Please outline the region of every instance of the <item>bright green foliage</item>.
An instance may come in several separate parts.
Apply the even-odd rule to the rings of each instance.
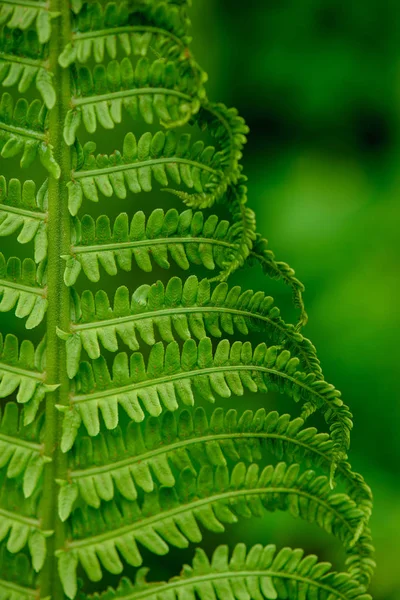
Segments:
[[[132,267],[132,257],[142,271],[151,272],[154,264],[166,269],[170,268],[169,257],[182,269],[188,270],[191,264],[202,265],[211,271],[218,267],[221,271],[227,262],[232,261],[236,250],[234,232],[226,220],[219,221],[214,214],[204,220],[203,212],[187,210],[180,213],[175,209],[170,209],[165,215],[162,209],[156,209],[147,217],[141,210],[135,213],[130,223],[126,213],[120,213],[113,224],[112,232],[109,218],[105,215],[99,217],[96,222],[89,215],[85,215],[81,222],[76,221],[77,239],[73,249],[73,256],[66,256],[65,283],[70,286],[74,284],[81,270],[90,281],[96,282],[100,280],[99,263],[109,275],[116,275],[118,270],[130,271]]]
[[[19,98],[15,104],[11,95],[6,91],[2,96],[0,103],[0,137],[1,157],[6,158],[11,158],[21,154],[20,167],[25,168],[30,166],[38,156],[43,165],[53,177],[59,177],[60,173],[59,165],[55,162],[51,147],[46,140],[45,130],[46,108],[39,100],[34,100],[29,104],[25,98]]]
[[[43,319],[46,312],[48,302],[45,296],[44,286],[40,285],[43,275],[44,260],[37,268],[32,258],[26,258],[22,261],[16,257],[11,257],[6,261],[4,255],[0,252],[0,291],[1,295],[0,308],[0,312],[7,312],[15,309],[15,313],[17,317],[22,318],[28,317],[25,323],[26,329],[31,329],[40,324]]]
[[[367,588],[374,566],[369,524],[373,500],[368,486],[347,461],[353,417],[337,389],[325,380],[314,346],[300,331],[307,319],[302,298],[303,287],[288,264],[277,260],[257,230],[255,216],[247,206],[246,180],[240,163],[248,129],[235,110],[208,101],[204,87],[206,76],[190,54],[186,1],[138,0],[107,2],[72,0],[70,9],[65,0],[0,1],[0,82],[5,89],[0,104],[0,155],[22,168],[38,166],[35,181],[0,175],[0,236],[5,248],[0,255],[0,311],[11,316],[0,337],[0,599],[9,600],[89,598],[89,584],[95,599],[214,600],[300,599],[305,600],[368,600]],[[331,572],[331,565],[289,548],[218,546],[210,560],[199,546],[192,565],[166,583],[147,583],[145,568],[140,568],[148,551],[158,556],[202,542],[205,530],[220,534],[243,518],[263,517],[266,511],[279,510],[316,525],[339,540],[345,549],[345,573]],[[252,267],[289,285],[300,314],[297,324],[286,324],[270,296],[232,283],[231,273]],[[267,409],[270,393],[284,394],[299,405],[295,417]],[[251,392],[267,407],[243,411],[240,398]],[[306,420],[319,410],[328,430],[321,433]],[[12,327],[16,316],[33,339],[19,339]],[[124,575],[116,589],[105,590],[106,574]],[[8,255],[9,240],[22,245],[23,258]],[[106,128],[110,154],[96,152]],[[125,207],[117,215],[110,203]]]
[[[198,547],[192,566],[186,565],[181,575],[165,583],[155,584],[146,582],[147,569],[139,569],[134,585],[126,579],[122,579],[121,583],[116,592],[116,597],[133,600],[146,597],[152,600],[175,600],[182,597],[194,598],[195,592],[201,600],[212,598],[232,600],[246,597],[250,600],[286,598],[329,598],[333,600],[350,597],[360,600],[367,600],[371,597],[363,593],[363,588],[350,578],[346,573],[330,573],[331,563],[319,563],[316,555],[309,555],[303,558],[303,551],[299,549],[293,550],[286,547],[277,552],[275,546],[271,545],[264,547],[255,544],[248,552],[243,544],[239,544],[234,547],[231,558],[227,546],[219,546],[215,551],[210,561],[202,549]],[[100,596],[94,595],[95,599],[110,600],[115,596],[110,590]]]
[[[52,81],[51,75],[46,68],[46,63],[45,46],[40,43],[36,33],[30,29],[23,31],[20,29],[9,29],[5,26],[2,31],[2,36],[0,42],[1,51],[0,66],[0,78],[4,87],[10,87],[18,85],[18,92],[25,93],[30,87],[34,83],[42,98],[48,108],[52,108],[55,104],[56,96]]]

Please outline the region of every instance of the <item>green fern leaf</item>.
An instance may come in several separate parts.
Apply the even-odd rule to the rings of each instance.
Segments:
[[[74,172],[74,186],[79,186],[84,197],[97,203],[99,199],[98,192],[108,197],[114,194],[118,197],[124,199],[129,191],[135,194],[142,191],[151,192],[153,180],[166,187],[171,182],[175,185],[184,185],[202,193],[205,188],[215,188],[221,176],[221,156],[215,153],[212,147],[205,147],[202,142],[191,144],[190,134],[182,134],[179,138],[172,130],[164,134],[161,130],[153,136],[150,132],[146,132],[137,140],[133,133],[127,134],[124,141],[123,152],[115,151],[113,155],[102,155],[96,158],[93,154],[95,147],[91,144],[89,153],[84,151],[85,161],[81,168]]]
[[[127,55],[145,56],[151,48],[156,56],[161,55],[173,59],[181,57],[190,40],[187,33],[188,25],[188,20],[179,8],[168,3],[157,0],[153,3],[144,3],[136,5],[134,15],[137,19],[137,24],[130,24],[131,18],[131,9],[128,2],[122,2],[118,5],[110,3],[103,7],[98,3],[87,5],[82,12],[83,0],[75,0],[74,12],[79,13],[76,20],[77,32],[73,42],[67,44],[59,58],[60,65],[66,67],[75,61],[86,63],[92,56],[97,63],[103,62],[106,56],[115,59],[119,48]]]
[[[8,599],[25,600],[33,600],[37,595],[37,590],[35,584],[35,575],[28,558],[25,554],[12,555],[8,553],[3,545],[0,550],[0,592],[3,597]]]
[[[38,156],[43,165],[54,178],[60,178],[60,168],[54,158],[51,145],[46,141],[45,128],[46,111],[39,100],[35,100],[30,104],[23,98],[18,99],[15,106],[11,95],[7,92],[2,95],[0,106],[0,153],[3,158],[10,158],[22,154],[20,166],[27,169]]]
[[[328,532],[338,537],[348,547],[352,546],[354,535],[363,514],[346,494],[336,494],[330,491],[329,482],[326,477],[316,477],[313,471],[300,472],[299,465],[294,464],[288,467],[282,461],[275,468],[268,466],[261,473],[257,465],[251,465],[247,470],[243,463],[237,464],[231,472],[225,467],[202,467],[197,478],[189,468],[183,470],[175,488],[161,487],[145,495],[142,507],[137,502],[129,503],[121,500],[120,508],[112,501],[104,505],[100,511],[78,509],[72,514],[71,521],[74,540],[69,543],[65,554],[70,554],[85,570],[90,580],[99,581],[102,577],[102,567],[112,573],[120,573],[123,569],[117,550],[130,565],[139,566],[143,562],[137,542],[159,556],[166,554],[170,545],[185,549],[190,542],[198,543],[203,539],[198,524],[211,531],[222,532],[225,524],[236,522],[239,517],[263,516],[265,510],[289,510],[292,515],[315,523]]]
[[[12,554],[16,554],[27,548],[31,557],[32,567],[37,572],[41,570],[46,557],[46,538],[52,535],[52,531],[44,531],[39,520],[31,515],[36,513],[37,498],[33,496],[28,499],[24,499],[20,492],[10,480],[3,477],[1,494],[0,495],[0,515],[1,519],[0,542],[4,542],[6,550]]]
[[[18,318],[23,318],[28,317],[25,324],[26,329],[31,329],[40,324],[44,317],[47,309],[47,300],[45,296],[45,288],[40,285],[43,277],[43,270],[41,266],[37,269],[33,260],[28,258],[24,259],[22,263],[18,257],[11,257],[6,261],[2,253],[0,253],[0,312],[8,312],[15,308],[15,313]]]
[[[230,289],[226,282],[212,287],[207,279],[200,281],[194,275],[183,281],[177,277],[170,279],[165,287],[160,280],[156,284],[139,286],[130,299],[128,288],[122,286],[116,290],[113,309],[105,292],[99,291],[95,296],[89,291],[84,292],[80,300],[76,299],[76,313],[79,320],[72,326],[71,336],[79,336],[80,342],[71,346],[67,345],[67,350],[83,348],[92,360],[101,356],[101,346],[112,352],[119,350],[118,337],[132,350],[138,350],[140,346],[137,335],[147,344],[152,345],[156,342],[155,326],[163,342],[171,342],[177,339],[187,340],[192,336],[200,340],[208,335],[219,338],[224,334],[234,335],[235,331],[245,336],[251,331],[264,332],[273,343],[280,343],[297,356],[303,366],[321,378],[322,374],[314,346],[291,325],[284,322],[277,307],[273,305],[273,299],[261,292],[243,291],[238,285]],[[69,356],[70,361],[78,365],[80,354]],[[94,268],[88,270],[89,277],[93,278]],[[198,254],[205,259],[204,250]]]
[[[253,351],[250,343],[236,342],[231,346],[227,340],[220,341],[214,354],[210,338],[203,338],[197,346],[193,339],[186,340],[181,353],[177,342],[172,342],[165,346],[160,342],[152,347],[147,366],[141,353],[132,354],[129,365],[126,353],[119,353],[114,359],[112,380],[105,359],[101,356],[91,364],[85,362],[81,363],[76,378],[76,393],[72,396],[70,409],[63,407],[65,414],[62,446],[65,452],[70,449],[82,420],[91,437],[100,432],[100,411],[108,429],[114,429],[118,423],[118,405],[122,406],[131,419],[137,422],[144,420],[144,411],[153,416],[159,416],[163,406],[169,410],[175,410],[179,407],[178,398],[184,405],[193,406],[195,402],[194,391],[209,402],[215,402],[214,394],[227,399],[233,394],[241,397],[246,389],[252,392],[274,390],[287,394],[297,402],[303,400],[323,408],[337,449],[337,458],[342,459],[349,443],[349,436],[352,425],[350,413],[340,398],[340,393],[323,380],[318,380],[314,373],[303,373],[296,370],[300,359],[291,356],[289,351],[260,344]],[[79,353],[77,337],[68,338],[74,345],[74,351],[70,353],[68,368],[71,376],[76,369],[75,356]]]
[[[64,131],[64,140],[70,145],[74,144],[76,131],[82,122],[88,132],[94,134],[99,123],[104,129],[111,129],[122,120],[122,107],[133,119],[140,115],[147,124],[152,124],[155,117],[163,124],[172,127],[186,122],[200,109],[200,101],[197,97],[197,88],[193,86],[193,78],[185,77],[180,66],[171,61],[166,63],[164,59],[158,59],[151,64],[146,57],[140,58],[135,68],[126,56],[121,62],[111,60],[106,69],[102,66],[95,67],[92,74],[85,66],[80,68],[76,82],[77,92],[72,101],[73,107],[67,115]]]
[[[129,224],[127,213],[121,213],[115,220],[112,232],[109,218],[105,215],[98,218],[96,222],[89,216],[84,216],[81,222],[76,222],[77,242],[71,249],[71,255],[62,256],[66,262],[64,278],[66,285],[73,286],[82,269],[88,280],[95,282],[100,280],[99,263],[109,275],[116,275],[118,268],[128,272],[132,269],[132,257],[140,269],[146,272],[152,272],[152,262],[165,269],[170,267],[169,256],[181,269],[188,270],[191,265],[201,265],[212,271],[218,265],[221,270],[237,248],[235,240],[230,234],[228,221],[224,220],[219,221],[215,215],[211,215],[205,220],[202,212],[193,213],[189,209],[180,213],[175,209],[171,209],[165,213],[162,209],[156,209],[147,218],[142,211],[137,211]]]
[[[40,402],[44,399],[46,392],[54,391],[57,386],[51,385],[45,382],[45,375],[43,371],[44,363],[43,353],[44,351],[44,343],[39,344],[35,351],[33,344],[28,340],[24,340],[19,347],[17,336],[8,333],[3,342],[3,337],[0,333],[0,398],[6,398],[11,394],[18,390],[16,398],[18,403],[24,404],[25,408],[25,425],[31,423],[35,416],[39,406]]]
[[[251,600],[275,600],[280,597],[324,599],[328,597],[332,600],[371,600],[371,596],[353,579],[346,573],[331,572],[331,563],[319,563],[315,555],[304,556],[304,551],[300,549],[293,550],[286,547],[277,552],[274,544],[264,547],[260,544],[253,546],[248,552],[244,544],[237,544],[234,548],[230,559],[228,546],[218,546],[210,561],[202,548],[197,548],[192,566],[185,565],[180,576],[175,577],[168,582],[155,583],[146,581],[147,569],[143,568],[138,571],[133,585],[127,578],[122,579],[118,589],[114,591],[110,590],[103,594],[88,597],[98,600],[111,600],[115,599],[134,600],[144,598],[151,600],[172,600],[197,597],[201,600],[216,598],[220,600],[233,600],[244,598]]]
[[[49,41],[51,33],[51,20],[53,16],[48,10],[47,3],[36,0],[29,2],[19,2],[15,0],[2,0],[2,4],[0,8],[0,24],[7,24],[7,27],[11,29],[18,28],[24,31],[35,24],[39,42],[42,44]]]
[[[281,279],[292,288],[294,303],[296,307],[300,309],[300,318],[298,326],[301,327],[307,323],[308,317],[305,309],[302,295],[304,291],[304,286],[295,276],[295,271],[285,262],[275,260],[274,253],[268,249],[268,241],[258,236],[251,255],[251,259],[260,263],[264,273],[274,279]]]
[[[49,458],[43,455],[39,437],[38,427],[41,423],[37,420],[31,425],[25,426],[19,423],[19,414],[17,405],[10,401],[6,406],[0,424],[0,449],[1,455],[0,468],[5,470],[6,477],[15,481],[22,479],[24,496],[28,498],[33,494],[37,487],[45,465]]]
[[[263,408],[254,413],[246,410],[239,419],[236,411],[231,409],[225,413],[221,408],[214,410],[209,422],[203,408],[198,407],[193,415],[187,410],[182,411],[177,418],[173,412],[165,412],[161,420],[150,416],[142,425],[131,422],[125,432],[120,428],[93,438],[79,438],[67,481],[60,482],[59,506],[60,516],[64,520],[69,516],[76,500],[80,497],[92,507],[99,508],[102,501],[111,501],[117,492],[129,501],[137,500],[138,488],[150,493],[157,482],[165,486],[175,486],[174,471],[179,472],[184,468],[189,468],[195,473],[200,465],[225,466],[228,461],[252,463],[263,461],[265,449],[280,460],[284,459],[289,463],[301,461],[315,468],[321,467],[328,471],[334,458],[334,444],[327,434],[319,434],[315,428],[305,428],[303,419],[298,418],[291,421],[289,415],[280,415],[276,412],[265,413]],[[366,523],[371,515],[372,501],[371,491],[360,475],[352,472],[349,464],[342,462],[338,467],[337,476],[346,485],[349,495],[364,513]]]
[[[45,259],[47,255],[47,235],[46,231],[47,205],[47,180],[41,187],[36,196],[36,184],[32,181],[25,181],[21,191],[21,185],[18,179],[11,179],[8,186],[4,177],[0,175],[0,237],[7,236],[14,233],[19,230],[19,234],[17,239],[19,243],[24,244],[34,240],[34,254],[35,262],[38,263]]]
[[[54,106],[56,99],[56,94],[53,86],[52,77],[44,57],[44,46],[40,44],[36,33],[30,30],[23,32],[18,29],[10,30],[4,27],[0,40],[0,78],[1,84],[5,87],[10,87],[18,84],[18,91],[23,94],[26,93],[33,83],[41,95],[46,107],[50,109]]]

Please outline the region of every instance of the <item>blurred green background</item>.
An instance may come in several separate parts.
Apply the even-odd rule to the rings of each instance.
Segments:
[[[354,414],[355,425],[350,456],[353,467],[364,475],[374,491],[375,505],[372,526],[377,552],[378,570],[371,590],[376,600],[393,600],[400,598],[400,573],[398,562],[400,535],[400,435],[399,373],[398,369],[400,226],[400,3],[389,0],[384,5],[376,0],[246,0],[201,0],[191,9],[195,56],[209,75],[208,91],[211,99],[237,107],[251,128],[244,158],[245,171],[249,178],[249,202],[257,214],[259,230],[269,239],[270,246],[280,260],[288,261],[306,287],[305,299],[310,321],[304,332],[316,344],[326,377],[340,389]],[[332,542],[316,530],[275,514],[264,523],[243,524],[244,531],[258,541],[304,545],[304,535],[311,550],[324,554],[324,546]],[[283,286],[274,287],[273,294],[285,314],[291,295]],[[248,284],[257,289],[256,274],[248,274]]]

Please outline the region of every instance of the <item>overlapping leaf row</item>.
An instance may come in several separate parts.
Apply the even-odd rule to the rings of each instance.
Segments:
[[[109,217],[105,215],[98,218],[96,222],[88,215],[83,216],[82,221],[75,221],[77,238],[71,256],[66,256],[66,268],[64,278],[67,285],[73,285],[82,270],[89,280],[95,282],[100,280],[100,264],[109,275],[116,275],[119,269],[131,271],[133,262],[144,272],[151,272],[154,264],[166,269],[170,269],[170,259],[181,269],[187,270],[193,265],[203,266],[210,270],[222,269],[236,250],[236,241],[230,230],[228,221],[218,219],[215,215],[211,215],[205,221],[203,212],[197,211],[194,215],[190,209],[180,213],[175,209],[171,209],[165,213],[162,209],[156,209],[147,217],[141,210],[135,213],[130,223],[126,213],[121,213],[114,222],[112,235]]]
[[[318,559],[314,554],[303,557],[304,553],[301,549],[282,548],[278,553],[274,545],[263,547],[259,544],[248,550],[244,544],[237,544],[234,548],[230,559],[228,546],[217,547],[210,561],[202,549],[198,548],[193,561],[193,566],[185,565],[181,576],[172,578],[169,582],[153,583],[146,581],[147,569],[139,569],[134,584],[124,578],[115,593],[111,588],[100,595],[94,594],[94,599],[111,600],[115,597],[122,599],[177,600],[186,594],[190,597],[197,595],[200,600],[207,600],[211,597],[220,600],[233,600],[245,597],[251,600],[285,598],[308,598],[316,600],[350,598],[361,600],[369,600],[370,596],[363,593],[363,587],[350,578],[348,574],[330,572],[330,563],[318,563]]]
[[[0,79],[2,86],[7,87],[17,86],[18,92],[22,94],[26,93],[33,84],[42,97],[45,104],[50,110],[54,105],[56,96],[51,76],[47,68],[46,58],[46,46],[40,43],[35,31],[30,30],[26,31],[22,31],[19,29],[8,29],[6,26],[1,33],[0,42]]]
[[[280,460],[285,459],[288,463],[297,462],[316,466],[328,464],[332,461],[334,446],[327,433],[318,433],[314,427],[305,427],[304,419],[298,418],[291,420],[289,415],[279,415],[275,410],[268,413],[260,408],[255,414],[248,410],[239,415],[234,409],[224,410],[220,408],[215,409],[209,420],[203,407],[197,407],[193,413],[188,408],[176,413],[168,411],[159,418],[150,417],[141,424],[131,421],[126,429],[118,427],[111,432],[104,431],[97,437],[79,437],[70,456],[70,478],[60,490],[59,503],[63,518],[69,516],[75,502],[80,495],[91,507],[99,508],[101,500],[109,501],[118,493],[128,500],[136,500],[139,488],[149,493],[157,483],[166,486],[175,486],[176,474],[187,468],[194,472],[202,465],[224,466],[231,462],[244,461],[249,464],[262,461],[266,449]],[[352,472],[348,463],[341,463],[338,468],[337,476],[346,486],[350,494],[362,508],[367,522],[371,513],[372,501],[371,491],[360,475]],[[103,464],[108,465],[108,471],[104,472]]]
[[[91,142],[87,143],[82,151],[82,157],[75,172],[73,185],[69,186],[70,202],[79,209],[83,197],[95,202],[99,200],[98,192],[108,197],[114,193],[118,198],[125,199],[128,191],[135,193],[152,191],[152,178],[162,186],[168,187],[171,183],[176,186],[182,185],[200,194],[203,201],[212,206],[216,198],[216,191],[221,180],[225,181],[223,171],[229,160],[223,151],[215,152],[215,147],[205,147],[201,140],[191,144],[191,135],[182,133],[179,138],[174,130],[166,132],[159,131],[153,136],[150,132],[146,132],[137,140],[133,133],[128,133],[125,138],[122,153],[116,151],[110,156],[102,154],[94,157],[96,146]],[[79,196],[79,202],[74,198]],[[187,204],[191,203],[189,198]]]
[[[80,343],[91,359],[97,359],[101,353],[100,345],[112,352],[118,351],[119,339],[132,350],[139,349],[137,332],[144,343],[152,345],[156,342],[155,331],[166,342],[171,342],[176,338],[186,340],[192,337],[200,340],[209,334],[215,337],[238,334],[248,335],[249,331],[266,333],[272,342],[282,344],[299,358],[301,366],[321,377],[322,373],[314,346],[291,325],[284,322],[277,307],[273,305],[273,298],[261,292],[242,290],[239,285],[231,287],[225,282],[212,286],[207,278],[200,281],[192,274],[184,282],[178,277],[172,277],[165,286],[161,280],[153,284],[139,286],[131,296],[127,287],[121,285],[114,294],[113,308],[106,292],[99,290],[95,296],[88,290],[75,298],[75,321],[70,336],[79,335]],[[200,245],[194,256],[200,258],[205,266],[215,267],[212,258],[207,250],[209,245]],[[177,263],[184,269],[189,268],[189,263],[180,259],[186,255],[181,254]]]
[[[132,354],[129,360],[126,353],[117,353],[113,365],[113,378],[109,372],[105,359],[101,356],[91,364],[84,362],[75,362],[79,354],[78,341],[75,336],[66,341],[75,345],[76,352],[70,351],[70,374],[80,370],[75,379],[76,389],[71,401],[74,408],[66,413],[64,443],[67,450],[71,445],[82,420],[91,435],[97,435],[100,429],[99,410],[103,416],[107,429],[114,429],[118,423],[118,405],[122,406],[132,420],[139,421],[144,419],[143,407],[149,415],[158,416],[163,407],[175,411],[179,405],[177,398],[186,405],[194,405],[194,390],[207,401],[215,402],[214,394],[228,399],[232,394],[242,396],[245,390],[266,392],[273,390],[288,393],[296,402],[303,400],[322,408],[329,414],[328,423],[332,413],[336,416],[332,421],[332,433],[336,446],[340,448],[341,434],[336,433],[337,423],[341,424],[345,437],[348,436],[347,410],[340,398],[340,393],[324,381],[318,381],[313,373],[298,372],[299,359],[291,356],[287,349],[280,352],[277,347],[260,344],[253,350],[250,343],[221,341],[213,353],[210,338],[202,338],[198,345],[191,339],[186,340],[181,351],[177,342],[173,341],[166,345],[159,342],[152,347],[147,366],[140,351]]]
[[[75,96],[72,100],[73,107],[68,113],[64,135],[67,143],[72,144],[75,138],[75,132],[82,119],[87,131],[94,133],[98,123],[107,129],[113,128],[115,123],[120,123],[122,106],[135,119],[139,113],[150,125],[155,117],[165,123],[184,123],[199,110],[201,100],[205,98],[203,84],[205,76],[187,53],[187,23],[178,7],[163,2],[143,4],[136,11],[129,3],[123,2],[118,5],[111,3],[103,7],[98,3],[84,5],[77,18],[77,31],[72,44],[68,44],[60,58],[60,64],[65,67],[73,62],[86,63],[92,55],[97,64],[92,71],[85,66],[78,68],[75,84]],[[113,59],[117,59],[119,47],[127,55],[120,61],[111,59],[106,66],[102,65],[106,54]]]
[[[25,324],[27,329],[31,329],[40,324],[45,315],[47,307],[47,301],[45,294],[44,286],[40,284],[44,275],[44,263],[40,263],[38,269],[35,263],[31,258],[26,258],[22,261],[16,257],[10,257],[7,261],[2,253],[0,253],[0,292],[1,296],[0,307],[0,312],[7,312],[14,309],[17,317],[22,318],[28,317]]]
[[[86,67],[81,67],[78,72],[75,97],[72,102],[74,107],[68,114],[64,135],[67,144],[74,144],[76,131],[82,122],[89,133],[95,133],[98,124],[105,129],[111,129],[122,120],[122,108],[134,119],[140,115],[147,124],[152,124],[156,119],[169,127],[187,122],[200,108],[200,100],[198,96],[198,89],[191,76],[185,76],[182,67],[179,71],[175,62],[159,59],[150,64],[148,57],[141,57],[135,67],[126,56],[121,62],[113,61],[108,64],[107,69],[102,65],[97,65],[92,72]]]
[[[82,0],[73,0],[71,8],[76,13],[75,24],[76,31],[73,41],[67,44],[60,58],[60,65],[67,66],[75,61],[82,63],[87,61],[92,55],[97,62],[103,62],[106,50],[110,58],[116,58],[117,42],[128,56],[132,53],[145,55],[150,45],[168,58],[173,51],[174,57],[178,59],[190,41],[188,34],[189,21],[187,15],[183,14],[180,6],[186,2],[170,2],[166,1],[142,2],[135,5],[129,1],[115,2],[108,2],[103,5],[99,2],[93,1],[86,3]]]
[[[197,477],[188,469],[183,469],[174,488],[162,487],[146,494],[142,502],[110,501],[105,504],[102,512],[88,508],[76,510],[72,522],[71,540],[66,551],[60,555],[64,574],[73,572],[80,563],[92,581],[100,581],[103,568],[113,573],[122,573],[123,567],[120,556],[130,565],[139,566],[142,562],[140,547],[137,542],[158,555],[167,554],[170,545],[185,549],[190,542],[199,543],[203,537],[199,526],[217,533],[224,532],[224,524],[236,523],[239,518],[262,517],[265,507],[269,510],[289,510],[293,516],[315,521],[317,525],[341,539],[351,556],[355,544],[354,537],[357,533],[362,514],[353,501],[342,494],[331,494],[328,478],[321,476],[316,478],[313,471],[300,472],[299,465],[293,464],[288,468],[283,462],[274,467],[269,466],[260,471],[257,465],[252,465],[247,469],[243,463],[238,463],[231,472],[227,467],[212,468],[207,466],[201,468]],[[64,580],[67,586],[73,586],[70,575]],[[365,548],[363,544],[357,554],[363,556]],[[71,587],[67,590],[73,593],[75,588]]]
[[[2,96],[0,104],[0,153],[3,158],[11,158],[21,155],[20,166],[27,169],[37,157],[52,176],[59,178],[60,168],[54,158],[52,150],[46,140],[45,132],[47,109],[38,99],[34,100],[29,104],[25,98],[19,98],[15,104],[11,95],[6,91]]]
[[[42,531],[40,520],[36,517],[38,510],[37,504],[38,498],[37,492],[27,500],[10,479],[5,479],[3,475],[1,485],[0,504],[1,502],[1,520],[0,541],[6,540],[5,545],[8,552],[12,554],[18,553],[27,547],[35,571],[40,571],[43,566],[46,556],[46,539],[52,532]],[[18,514],[15,513],[15,506],[19,507]]]
[[[50,12],[46,3],[40,1],[36,1],[32,3],[21,3],[9,1],[4,1],[0,7],[0,25],[6,24],[9,29],[18,29],[25,31],[31,28],[35,29],[37,34],[39,43],[44,44],[49,41],[51,33],[51,21],[54,16]]]
[[[24,182],[22,186],[18,179],[11,179],[8,184],[4,176],[0,176],[0,237],[5,237],[18,232],[17,241],[22,245],[34,240],[34,259],[36,263],[40,263],[46,258],[47,250],[46,214],[47,210],[47,179],[36,193],[36,185],[34,181],[28,180]]]
[[[25,497],[29,498],[37,489],[44,466],[48,459],[43,455],[41,443],[42,439],[42,417],[34,420],[30,425],[24,425],[16,403],[8,401],[4,409],[4,413],[1,417],[0,428],[0,443],[1,455],[0,468],[5,470],[1,472],[15,483],[20,477],[23,482],[22,490]],[[2,391],[5,382],[3,377],[1,384]]]

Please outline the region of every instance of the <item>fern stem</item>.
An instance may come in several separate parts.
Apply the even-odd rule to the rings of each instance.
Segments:
[[[2,517],[7,520],[12,522],[13,521],[30,526],[34,527],[39,528],[40,524],[40,520],[33,518],[24,516],[15,512],[11,512],[0,508],[0,518]]]
[[[228,365],[222,366],[215,366],[188,371],[184,371],[160,377],[126,385],[86,394],[77,394],[71,398],[71,403],[78,403],[120,394],[127,392],[149,387],[157,386],[169,382],[178,381],[181,379],[190,379],[198,376],[202,376],[217,373],[224,373],[245,371],[246,372],[259,372],[271,374],[279,378],[280,377],[289,381],[308,391],[312,395],[316,396],[321,403],[325,402],[324,397],[316,390],[294,377],[276,369],[254,364],[244,365],[240,364]]]
[[[10,445],[11,444],[19,447],[28,449],[33,451],[37,453],[42,451],[43,448],[42,445],[37,443],[28,441],[21,438],[15,437],[1,433],[0,434],[0,440]]]
[[[42,288],[37,286],[32,286],[15,283],[14,281],[10,281],[2,279],[0,279],[0,286],[22,291],[23,292],[27,292],[31,294],[42,295],[40,296],[45,296],[46,288]]]
[[[125,90],[98,95],[82,97],[73,97],[71,101],[72,106],[76,106],[88,104],[93,104],[104,101],[110,101],[116,99],[128,97],[148,95],[159,94],[173,96],[189,101],[192,99],[189,95],[177,90],[168,90],[162,87],[147,87],[133,90]]]
[[[147,32],[159,34],[164,37],[168,37],[175,42],[175,43],[183,48],[184,45],[181,39],[165,29],[152,26],[139,25],[135,26],[127,26],[90,31],[81,33],[80,31],[73,34],[73,39],[79,40],[116,35],[120,35],[126,33],[143,32]]]
[[[47,314],[47,383],[59,386],[54,392],[47,395],[45,413],[45,454],[52,457],[52,461],[46,465],[43,486],[42,523],[43,528],[54,532],[52,537],[48,540],[47,557],[40,579],[40,593],[43,598],[51,596],[52,600],[58,600],[64,597],[62,586],[58,573],[55,550],[63,546],[65,536],[64,525],[58,517],[56,501],[58,490],[57,478],[62,478],[66,471],[67,461],[60,448],[61,430],[61,417],[55,406],[68,403],[69,382],[65,369],[65,346],[56,334],[56,327],[68,327],[70,314],[69,292],[63,281],[63,265],[59,255],[67,253],[70,245],[70,223],[66,185],[70,177],[70,148],[62,142],[62,125],[69,107],[71,94],[69,72],[60,68],[58,64],[58,57],[66,43],[70,40],[71,30],[69,4],[63,0],[50,0],[50,10],[61,15],[53,23],[53,30],[50,43],[50,64],[54,79],[54,85],[59,94],[58,100],[50,114],[49,123],[49,141],[54,147],[55,158],[60,166],[61,174],[58,180],[50,175],[49,181],[48,230],[48,297],[51,305]]]
[[[27,128],[10,125],[4,123],[0,123],[0,129],[10,132],[10,133],[20,135],[24,137],[29,137],[35,139],[44,141],[46,138],[45,134],[32,130],[27,129]]]
[[[281,434],[273,434],[266,432],[248,432],[242,433],[234,432],[230,433],[206,435],[200,437],[196,437],[192,439],[183,439],[168,445],[167,452],[172,453],[180,449],[216,441],[217,442],[228,440],[245,440],[249,439],[264,440],[273,439],[292,444],[318,455],[330,464],[331,458],[322,452],[316,449],[304,442]],[[155,458],[166,454],[166,448],[161,446],[140,454],[98,466],[77,470],[69,470],[69,478],[76,480],[82,478],[109,472],[138,463],[143,463]],[[346,471],[340,463],[337,469],[346,477]]]
[[[202,163],[193,160],[176,157],[170,157],[166,158],[161,158],[117,165],[99,169],[75,171],[73,173],[73,179],[76,179],[84,177],[91,177],[101,175],[132,169],[138,169],[142,167],[149,167],[160,164],[186,164],[190,166],[199,168],[201,170],[209,172],[215,175],[219,175],[219,171],[212,168]]]
[[[201,307],[183,307],[167,309],[154,310],[154,311],[110,319],[95,321],[89,323],[77,324],[71,326],[71,330],[76,331],[101,328],[137,321],[147,319],[152,319],[156,317],[171,316],[186,314],[202,314],[207,313],[228,314],[237,315],[250,318],[256,320],[260,320],[271,323],[272,319],[262,315],[249,311],[224,307],[203,306]]]
[[[33,598],[37,598],[37,590],[30,589],[2,579],[0,579],[0,590],[10,590],[11,594],[16,594],[16,597],[25,598],[26,596],[30,596]]]
[[[120,242],[103,244],[99,244],[91,246],[72,246],[71,251],[74,254],[92,252],[96,252],[116,250],[131,248],[136,248],[145,246],[178,244],[180,243],[188,244],[192,243],[197,244],[209,244],[215,246],[220,246],[235,249],[237,245],[223,240],[202,238],[198,237],[189,238],[187,237],[171,237],[169,238],[156,238],[124,242]]]
[[[47,69],[47,62],[39,59],[32,59],[27,57],[12,55],[14,54],[1,53],[1,62],[12,62],[37,67],[41,67]]]
[[[41,220],[45,220],[47,217],[47,213],[32,210],[32,211],[27,210],[12,206],[4,205],[6,204],[1,204],[0,207],[1,212],[7,212],[24,216],[34,219]]]
[[[33,379],[43,380],[44,378],[43,373],[27,369],[22,369],[24,368],[17,367],[0,362],[0,367],[1,371],[5,371]]]

